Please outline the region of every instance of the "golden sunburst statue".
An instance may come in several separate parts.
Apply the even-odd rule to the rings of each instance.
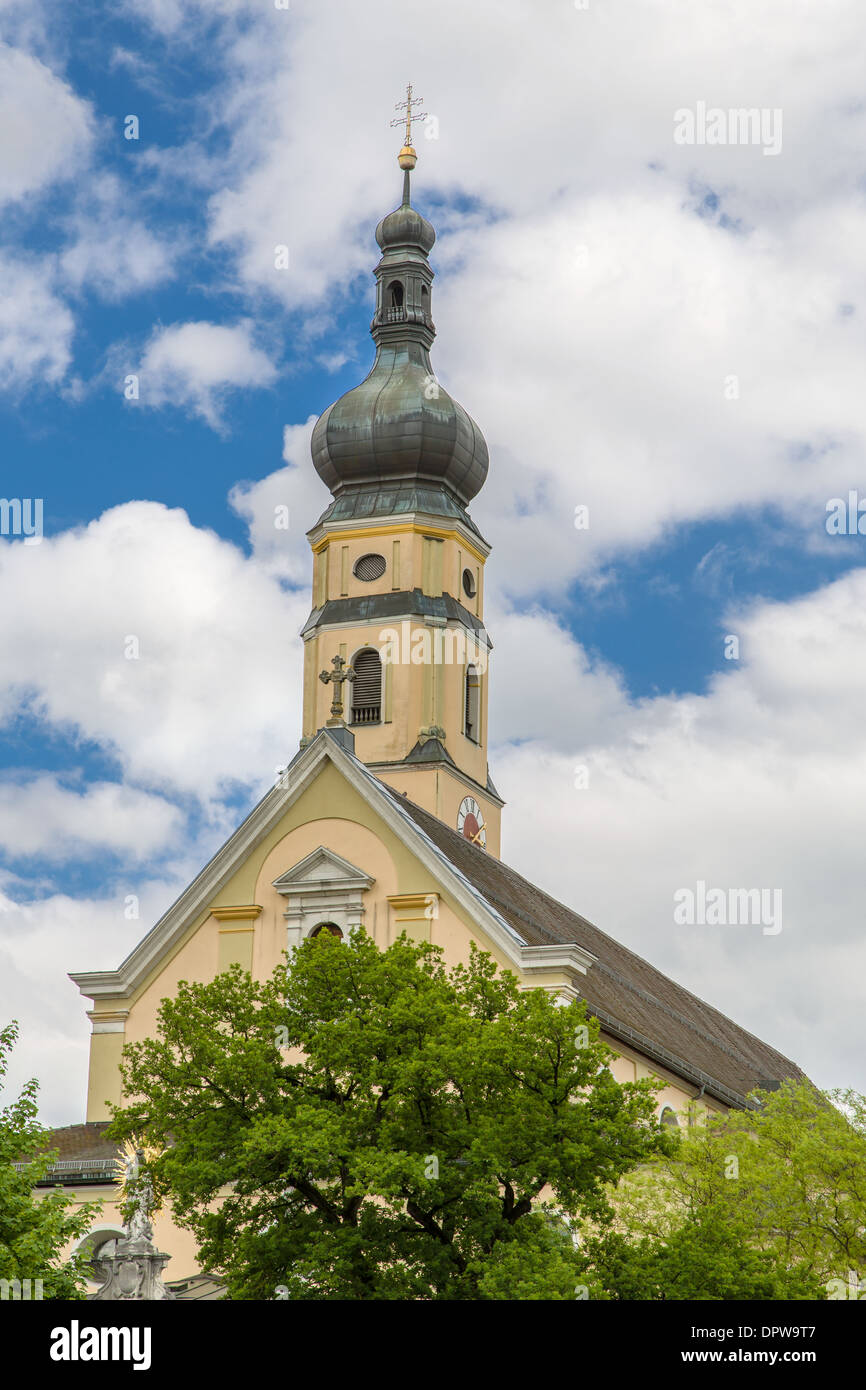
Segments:
[[[138,1136],[133,1135],[124,1140],[116,1159],[118,1177],[123,1189],[124,1199],[133,1195],[134,1185],[140,1174],[142,1165],[152,1165],[166,1150],[150,1144]]]

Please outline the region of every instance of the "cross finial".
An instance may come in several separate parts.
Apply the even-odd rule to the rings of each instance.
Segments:
[[[414,107],[420,106],[423,99],[419,97],[413,97],[413,87],[410,82],[407,86],[407,96],[405,101],[395,104],[395,111],[405,111],[405,115],[391,121],[391,127],[399,126],[405,123],[405,146],[412,147],[412,122],[426,119],[427,113],[414,111]]]
[[[331,717],[327,722],[328,727],[344,725],[342,687],[345,681],[354,682],[356,673],[351,666],[346,666],[344,658],[338,654],[331,659],[334,669],[331,673],[323,669],[319,677],[324,684],[333,683],[334,690],[330,712]]]

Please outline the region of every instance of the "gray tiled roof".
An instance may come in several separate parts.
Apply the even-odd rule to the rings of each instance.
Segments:
[[[489,904],[515,929],[529,946],[574,942],[598,958],[583,980],[583,991],[590,1010],[600,1018],[607,1032],[656,1059],[729,1103],[742,1103],[748,1092],[764,1081],[802,1077],[801,1069],[786,1057],[674,981],[613,938],[403,796],[385,788],[408,815]]]
[[[480,532],[463,505],[444,488],[436,485],[404,480],[389,483],[373,482],[345,489],[329,505],[316,524],[420,513],[459,520],[482,539]]]
[[[301,631],[302,636],[320,626],[340,623],[385,622],[389,620],[412,616],[458,622],[475,633],[478,641],[490,650],[493,646],[480,620],[449,594],[434,597],[424,594],[420,588],[329,600],[322,606],[313,610]]]
[[[40,1152],[57,1151],[57,1158],[38,1186],[95,1184],[116,1182],[118,1177],[117,1160],[122,1148],[116,1141],[107,1140],[103,1135],[110,1121],[100,1121],[68,1126],[48,1131]]]

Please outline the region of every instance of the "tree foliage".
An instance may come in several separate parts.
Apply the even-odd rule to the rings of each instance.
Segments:
[[[30,1282],[30,1297],[37,1297],[35,1281],[41,1280],[41,1298],[64,1300],[84,1298],[85,1258],[79,1254],[63,1260],[63,1248],[72,1240],[85,1235],[99,1204],[78,1205],[59,1188],[38,1199],[34,1190],[58,1155],[44,1148],[47,1132],[38,1121],[38,1083],[34,1079],[24,1085],[20,1095],[0,1112],[0,1280]],[[16,1022],[0,1030],[0,1084],[8,1071],[8,1058],[19,1034]],[[15,1163],[27,1163],[26,1169],[16,1168]]]
[[[625,1301],[728,1301],[819,1300],[827,1296],[820,1282],[801,1268],[788,1268],[775,1252],[755,1249],[746,1229],[708,1210],[690,1217],[665,1239],[645,1237],[636,1241],[614,1231],[589,1240],[586,1250],[586,1278],[592,1297]]]
[[[237,966],[207,984],[185,983],[160,1007],[158,1037],[125,1048],[123,1071],[129,1106],[115,1113],[114,1136],[144,1135],[162,1153],[151,1168],[156,1192],[170,1197],[175,1217],[197,1235],[203,1266],[226,1277],[231,1297],[314,1299],[573,1299],[582,1262],[566,1225],[570,1219],[603,1224],[610,1216],[609,1191],[621,1175],[670,1145],[654,1120],[654,1081],[617,1084],[609,1069],[610,1052],[598,1039],[598,1025],[577,1001],[561,1007],[543,990],[522,991],[515,979],[474,948],[469,965],[446,970],[437,948],[402,938],[383,952],[359,929],[345,942],[324,933],[305,943],[269,981],[255,982]]]
[[[774,1092],[755,1092],[756,1109],[707,1116],[707,1123],[690,1128],[673,1154],[660,1156],[639,1173],[627,1175],[617,1194],[618,1233],[644,1239],[630,1242],[636,1258],[669,1245],[682,1256],[699,1239],[717,1243],[722,1264],[725,1250],[740,1250],[765,1257],[764,1268],[774,1271],[780,1287],[814,1289],[813,1293],[780,1292],[779,1297],[819,1297],[831,1279],[846,1279],[851,1269],[862,1279],[866,1270],[866,1098],[852,1091],[818,1092],[808,1080],[788,1081]],[[624,1249],[613,1242],[609,1249],[622,1255]],[[749,1258],[760,1282],[760,1266]]]

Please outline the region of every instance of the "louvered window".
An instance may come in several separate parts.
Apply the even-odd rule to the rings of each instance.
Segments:
[[[382,667],[378,652],[372,649],[365,649],[355,657],[352,664],[355,672],[355,679],[352,683],[352,724],[380,723],[381,710]]]
[[[382,555],[371,553],[361,556],[355,563],[353,570],[355,577],[364,582],[370,582],[379,578],[384,574],[386,567],[386,561]]]
[[[476,668],[471,664],[467,669],[465,680],[465,714],[464,729],[466,736],[476,743],[480,741],[480,679]]]

